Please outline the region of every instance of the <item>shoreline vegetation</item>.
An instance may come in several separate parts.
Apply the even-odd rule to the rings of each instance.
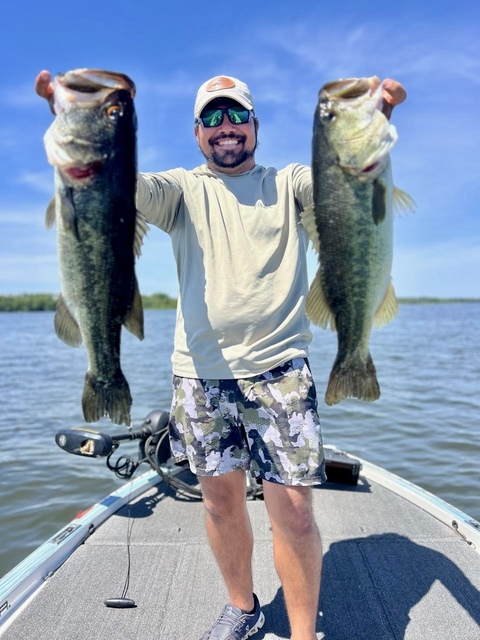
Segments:
[[[0,312],[37,311],[55,311],[58,296],[52,294],[38,293],[36,294],[24,294],[0,295]],[[401,297],[397,300],[401,304],[442,304],[465,303],[480,303],[480,298],[447,298],[425,297]],[[142,296],[143,306],[145,310],[152,309],[176,309],[177,300],[163,293],[153,293],[155,294]]]
[[[0,295],[0,312],[37,311],[55,311],[58,297],[57,295],[43,293],[33,294]],[[142,296],[143,306],[144,310],[151,309],[176,309],[177,300],[163,293],[155,293],[151,295]]]

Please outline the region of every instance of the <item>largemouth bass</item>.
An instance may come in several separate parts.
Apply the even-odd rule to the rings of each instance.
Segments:
[[[55,195],[47,211],[47,227],[56,224],[61,291],[54,319],[55,330],[59,338],[69,345],[77,347],[84,343],[88,359],[82,402],[84,418],[88,422],[94,422],[107,414],[114,423],[129,425],[132,400],[129,386],[120,366],[121,325],[143,340],[143,308],[134,269],[135,255],[139,255],[146,224],[137,214],[135,203],[137,169],[136,164],[136,118],[133,100],[135,92],[134,83],[125,75],[101,70],[77,69],[54,78],[54,109],[56,118],[46,133],[44,139],[48,160],[55,168]]]
[[[319,269],[307,295],[306,313],[314,324],[337,331],[338,345],[336,358],[331,371],[325,396],[325,403],[332,405],[350,397],[366,401],[378,400],[380,393],[375,367],[368,347],[372,327],[387,324],[397,315],[398,306],[391,280],[393,245],[393,201],[402,208],[413,209],[414,203],[408,195],[393,186],[389,153],[397,139],[396,130],[382,113],[382,85],[377,77],[367,78],[352,78],[329,83],[321,88],[314,119],[312,151],[313,208],[304,212],[303,221],[319,254]]]

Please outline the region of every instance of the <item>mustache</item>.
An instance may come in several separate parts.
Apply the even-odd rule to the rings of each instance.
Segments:
[[[208,141],[210,145],[213,145],[221,140],[226,140],[230,139],[239,140],[239,141],[244,143],[246,141],[247,137],[242,134],[230,133],[228,134],[221,134],[212,136]]]

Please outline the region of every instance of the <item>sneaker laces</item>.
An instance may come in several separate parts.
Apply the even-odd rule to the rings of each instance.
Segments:
[[[245,616],[254,615],[245,612],[231,604],[226,604],[216,623],[212,629],[213,637],[214,639],[216,636],[215,632],[222,629],[235,632],[238,627],[242,625]]]
[[[245,612],[231,604],[226,604],[217,622],[217,627],[222,627],[233,631],[241,619],[242,616],[247,615]]]

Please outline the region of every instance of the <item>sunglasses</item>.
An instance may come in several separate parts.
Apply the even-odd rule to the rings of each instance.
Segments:
[[[202,123],[204,127],[208,128],[220,126],[222,123],[224,114],[227,114],[230,123],[237,125],[247,123],[249,120],[251,115],[255,114],[251,111],[239,106],[239,107],[209,109],[204,111],[200,118],[195,118],[195,123],[198,124]]]

